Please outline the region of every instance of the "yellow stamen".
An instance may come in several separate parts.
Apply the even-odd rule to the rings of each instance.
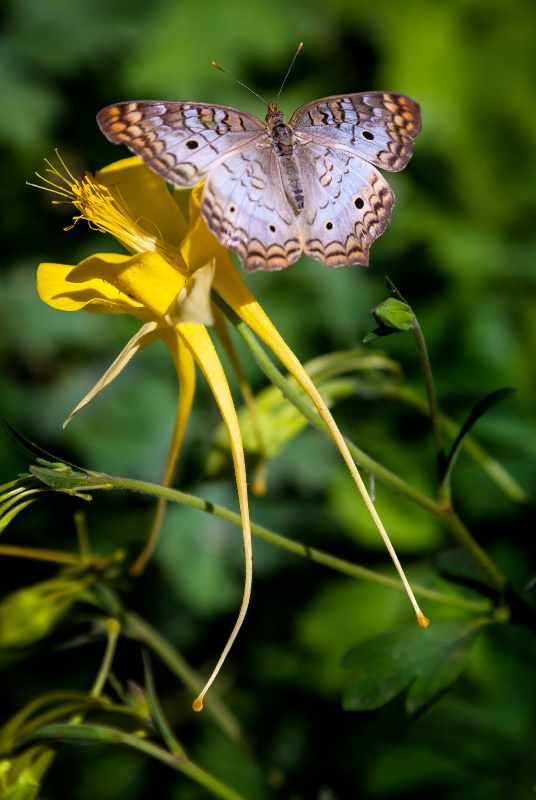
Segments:
[[[73,224],[68,226],[63,230],[71,230],[80,219],[86,220],[92,230],[112,234],[130,253],[140,253],[146,251],[157,252],[167,261],[175,266],[181,271],[185,271],[184,261],[179,251],[164,241],[161,236],[152,234],[137,220],[132,217],[117,187],[112,189],[100,183],[91,173],[87,172],[83,178],[75,178],[68,169],[58,152],[56,152],[63,173],[46,158],[47,172],[53,176],[52,180],[36,172],[37,177],[46,185],[27,184],[59,196],[62,200],[52,200],[54,204],[70,203],[81,213],[73,218]],[[147,221],[151,227],[155,227],[151,222]]]

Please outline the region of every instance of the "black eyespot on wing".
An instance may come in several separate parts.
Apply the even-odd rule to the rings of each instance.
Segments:
[[[357,197],[354,202],[355,207],[359,210],[363,208],[364,206],[364,201],[361,197]]]
[[[234,213],[236,209],[235,206],[230,206],[229,211],[230,213]]]
[[[191,140],[186,142],[186,146],[191,150],[194,150],[198,148],[199,144],[198,142],[194,140]]]
[[[269,227],[270,231],[274,233],[276,232],[276,227],[272,224],[270,224]]]
[[[325,225],[325,226],[327,230],[331,230],[333,227],[333,223],[330,221],[328,221]]]
[[[363,138],[364,138],[370,141],[374,140],[374,134],[367,130],[364,130],[362,134]]]

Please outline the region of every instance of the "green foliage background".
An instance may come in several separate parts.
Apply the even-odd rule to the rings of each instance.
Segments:
[[[497,387],[516,386],[521,395],[489,413],[476,428],[477,437],[530,494],[535,480],[536,225],[536,7],[532,0],[408,0],[308,2],[241,0],[74,0],[5,0],[0,9],[0,81],[1,205],[0,326],[1,414],[29,438],[87,468],[159,481],[175,410],[176,380],[164,349],[142,352],[119,379],[63,432],[62,421],[136,330],[133,320],[61,313],[43,305],[35,293],[35,268],[40,261],[72,263],[104,247],[82,224],[65,234],[69,212],[25,184],[57,148],[75,175],[94,170],[127,154],[102,138],[94,119],[99,108],[113,101],[146,97],[217,102],[265,115],[261,103],[209,65],[213,59],[271,101],[299,41],[305,43],[281,98],[286,114],[309,100],[334,93],[384,89],[408,94],[422,104],[423,126],[409,168],[389,179],[397,195],[392,224],[372,249],[370,269],[330,270],[306,258],[283,273],[248,275],[247,282],[300,360],[358,344],[373,326],[369,309],[386,297],[383,278],[387,273],[417,312],[426,336],[442,408],[461,423],[477,400]],[[192,716],[189,697],[162,667],[155,677],[167,716],[194,757],[251,798],[315,799],[436,797],[448,800],[494,800],[532,797],[536,779],[534,764],[536,645],[530,634],[497,626],[484,635],[454,691],[417,723],[406,720],[399,700],[376,712],[357,714],[341,710],[340,693],[346,677],[339,660],[354,643],[411,621],[412,613],[403,595],[352,581],[256,542],[254,596],[247,623],[233,650],[219,688],[246,730],[252,751],[228,741],[207,716]],[[171,508],[159,549],[145,577],[125,590],[128,603],[159,627],[196,666],[213,664],[233,620],[241,592],[242,556],[238,531],[198,513]],[[253,518],[291,537],[371,566],[391,569],[331,443],[308,430],[269,467],[269,495],[253,502]],[[207,795],[185,779],[126,751],[71,747],[62,749],[42,795],[50,798],[135,800],[155,796],[168,800],[190,800]],[[517,509],[463,453],[453,476],[456,504],[482,546],[492,553],[519,591],[529,582],[534,566],[531,513]],[[433,492],[434,454],[427,426],[414,414],[391,403],[351,399],[335,410],[341,428],[366,450],[420,488]],[[0,704],[3,719],[39,692],[59,685],[86,690],[102,655],[101,641],[80,649],[43,651],[41,659],[4,656]],[[436,521],[378,486],[378,509],[413,577],[426,583],[431,573],[428,555],[452,543]],[[86,511],[93,547],[111,553],[120,547],[139,549],[151,517],[151,506],[137,497],[96,498]],[[176,485],[235,507],[233,484],[201,480],[209,445],[205,433],[219,421],[210,393],[201,388]],[[6,541],[75,549],[71,504],[59,501],[37,505],[7,530]],[[412,337],[399,335],[369,346],[400,361],[409,385],[422,390]],[[0,575],[5,591],[50,575],[50,569],[3,558]],[[122,644],[116,669],[122,678],[142,679],[137,651]],[[26,464],[7,442],[0,447],[0,477],[10,481]],[[264,381],[251,362],[247,371],[256,388]],[[84,624],[81,618],[72,622],[73,638]]]

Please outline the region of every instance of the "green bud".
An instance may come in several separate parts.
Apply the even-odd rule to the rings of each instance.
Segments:
[[[57,577],[20,589],[7,596],[0,605],[0,648],[18,648],[30,645],[46,636],[59,622],[91,581],[92,577],[79,578]]]
[[[44,745],[38,745],[29,748],[18,755],[11,758],[0,761],[0,800],[33,800],[38,797],[42,781],[55,755],[54,749]]]
[[[407,304],[395,298],[389,298],[380,304],[371,311],[379,327],[367,335],[364,339],[364,343],[395,333],[404,332],[410,329],[414,321],[414,315],[411,307]]]

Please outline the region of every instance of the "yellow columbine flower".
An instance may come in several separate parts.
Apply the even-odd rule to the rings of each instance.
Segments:
[[[111,233],[131,255],[108,253],[91,256],[75,266],[45,263],[38,268],[37,285],[41,299],[56,308],[69,311],[82,309],[98,313],[128,313],[140,319],[142,326],[96,385],[73,411],[69,419],[115,378],[137,351],[160,338],[168,347],[174,362],[180,385],[177,415],[164,478],[165,485],[170,482],[192,406],[195,388],[194,363],[198,365],[208,382],[220,409],[230,440],[241,512],[246,569],[243,597],[237,621],[213,673],[194,704],[196,711],[201,709],[204,695],[216,676],[242,624],[250,598],[252,577],[252,556],[245,463],[238,419],[224,371],[206,327],[212,320],[210,293],[213,288],[268,346],[302,387],[317,409],[342,455],[384,540],[413,604],[420,624],[429,624],[417,605],[394,551],[342,436],[318,391],[296,357],[283,340],[245,284],[226,250],[208,230],[199,210],[200,186],[190,194],[188,216],[181,209],[187,192],[170,193],[164,181],[152,172],[137,158],[128,158],[106,167],[94,177],[88,174],[82,179],[75,179],[62,163],[64,174],[48,164],[54,180],[44,179],[48,189],[74,205],[79,213],[75,220],[84,219],[96,230]],[[133,569],[140,572],[154,543],[155,537]],[[161,503],[156,518],[161,518],[163,507]]]

